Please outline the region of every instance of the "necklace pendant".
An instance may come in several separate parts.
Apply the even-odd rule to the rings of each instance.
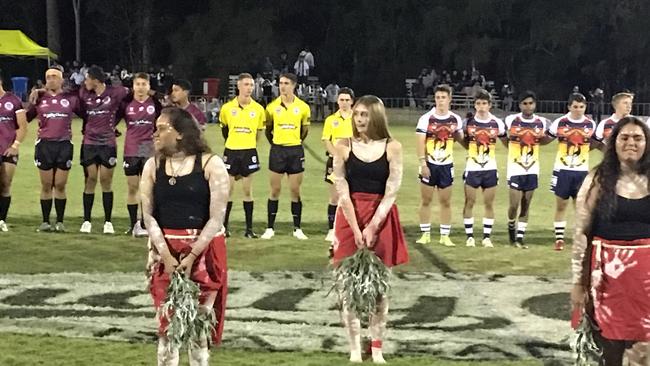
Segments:
[[[169,185],[174,186],[176,183],[176,181],[175,177],[170,177],[168,181]]]

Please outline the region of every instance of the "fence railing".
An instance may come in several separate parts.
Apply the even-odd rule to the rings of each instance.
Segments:
[[[415,122],[420,116],[433,107],[434,103],[431,98],[381,97],[391,121],[400,122]],[[540,114],[563,114],[568,112],[566,101],[554,100],[538,100],[537,105],[536,112]],[[474,100],[472,97],[464,95],[457,95],[452,98],[451,109],[463,117],[473,108]],[[493,105],[494,114],[501,115],[518,112],[518,103],[514,101],[508,105],[502,100],[495,98]],[[632,114],[638,116],[650,116],[650,103],[635,103],[632,108]],[[210,100],[202,96],[191,96],[190,100],[206,112],[209,106],[211,107]],[[604,118],[613,113],[613,107],[608,103],[602,105],[601,116]],[[587,113],[596,119],[597,108],[594,103],[588,102],[587,109]],[[326,105],[324,108],[326,114],[332,113]],[[312,105],[312,113],[314,113],[316,108]],[[225,102],[224,98],[220,98],[221,103]]]

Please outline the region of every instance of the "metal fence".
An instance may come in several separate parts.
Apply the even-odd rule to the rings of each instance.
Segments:
[[[391,123],[415,123],[420,116],[433,107],[433,98],[381,97],[387,110]],[[537,102],[536,113],[543,114],[564,114],[568,112],[566,101],[552,100],[541,100]],[[474,101],[472,97],[461,95],[453,97],[451,105],[452,110],[464,117],[472,109]],[[495,98],[493,110],[494,114],[500,116],[517,112],[518,108],[516,101],[512,103],[512,110],[508,111],[504,110],[504,101]],[[650,103],[634,103],[632,110],[632,114],[636,116],[650,116]],[[208,99],[201,96],[191,96],[191,101],[205,111],[213,107]],[[603,104],[602,119],[613,113],[613,109],[609,103]],[[587,109],[587,113],[594,118],[595,104],[588,101]],[[324,108],[326,114],[332,113],[326,105]],[[222,103],[226,101],[223,97],[219,99]],[[316,111],[312,104],[312,114]]]

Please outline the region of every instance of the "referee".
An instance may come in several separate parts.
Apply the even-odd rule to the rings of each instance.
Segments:
[[[280,96],[266,106],[267,115],[266,136],[271,144],[269,159],[270,181],[271,191],[267,206],[268,214],[268,220],[267,229],[260,238],[265,239],[271,239],[274,235],[274,225],[278,207],[278,202],[281,190],[282,177],[287,173],[290,188],[291,206],[294,227],[293,236],[301,241],[309,239],[300,228],[301,224],[302,203],[300,197],[300,188],[303,178],[305,156],[302,142],[307,136],[311,112],[308,104],[297,97],[294,93],[297,81],[296,75],[289,73],[280,74],[279,83]]]
[[[243,73],[239,75],[237,84],[238,92],[237,97],[223,105],[220,112],[219,118],[225,143],[223,158],[225,165],[230,177],[230,199],[227,204],[224,220],[224,226],[226,230],[226,236],[229,236],[228,225],[229,218],[232,207],[232,197],[234,182],[241,179],[243,191],[243,206],[245,214],[246,230],[244,236],[248,238],[258,238],[252,228],[253,209],[254,205],[252,194],[252,180],[253,174],[260,169],[259,158],[256,150],[259,131],[263,130],[266,118],[264,108],[251,98],[254,87],[254,80],[251,74]]]
[[[328,222],[328,232],[325,240],[331,242],[334,240],[334,224],[337,208],[338,200],[338,196],[333,179],[333,159],[336,149],[335,147],[338,140],[352,138],[352,107],[354,100],[354,92],[349,88],[341,88],[337,96],[337,102],[339,109],[325,119],[321,141],[322,140],[327,151],[327,160],[324,180],[329,184],[329,199],[327,212]]]

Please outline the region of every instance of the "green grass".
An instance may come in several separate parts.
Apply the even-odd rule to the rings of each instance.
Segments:
[[[37,170],[32,163],[36,124],[30,124],[28,138],[22,146],[20,160],[13,186],[13,198],[8,221],[11,232],[0,234],[0,249],[6,254],[0,258],[2,272],[31,273],[69,271],[88,272],[141,271],[144,258],[145,239],[136,240],[123,235],[107,236],[100,234],[103,215],[100,194],[97,194],[93,214],[94,234],[80,235],[78,229],[82,221],[82,206],[83,172],[77,162],[80,145],[79,121],[74,124],[75,162],[69,178],[66,218],[67,234],[50,234],[34,233],[40,221],[39,186]],[[411,262],[399,270],[432,271],[440,270],[431,263],[434,256],[455,271],[568,276],[569,252],[557,253],[549,250],[553,239],[552,225],[555,199],[548,187],[556,145],[552,144],[542,148],[542,170],[539,189],[533,201],[526,240],[532,247],[526,252],[503,246],[507,243],[506,217],[507,195],[505,164],[505,148],[500,145],[497,150],[501,178],[495,205],[497,214],[493,237],[497,249],[465,248],[462,222],[463,188],[462,179],[465,151],[457,145],[455,152],[455,182],[453,190],[453,219],[452,238],[459,246],[451,249],[434,244],[425,247],[411,244]],[[291,233],[290,203],[286,186],[281,197],[275,237],[273,241],[243,240],[243,216],[240,187],[236,187],[233,197],[234,204],[230,226],[233,236],[228,242],[230,267],[234,269],[254,271],[287,270],[320,270],[328,265],[325,256],[327,245],[323,239],[326,231],[327,184],[323,182],[323,149],[320,142],[321,124],[311,125],[307,144],[316,156],[307,152],[305,180],[303,186],[303,227],[310,240],[305,242],[293,240]],[[393,135],[403,143],[405,155],[404,181],[397,202],[409,242],[413,244],[419,233],[417,209],[419,201],[419,187],[414,145],[414,130],[412,124],[396,123],[392,127]],[[117,233],[127,230],[128,216],[125,205],[126,183],[121,167],[116,170],[114,180],[115,202],[113,213]],[[254,193],[256,200],[254,220],[255,229],[259,234],[264,230],[266,221],[266,201],[268,192],[267,169],[256,174]],[[217,126],[210,125],[205,135],[216,153],[222,152],[223,141]],[[261,140],[259,150],[261,162],[266,166],[268,158],[268,142]],[[480,233],[481,204],[475,206],[476,228]],[[436,237],[438,215],[435,203],[432,218],[434,237]],[[572,214],[568,214],[569,228],[572,223]],[[20,259],[30,257],[29,265]],[[595,152],[593,161],[599,159],[599,153]],[[121,138],[118,146],[123,146]]]
[[[155,363],[156,345],[150,344],[98,341],[50,336],[21,335],[0,333],[0,365],[7,366],[40,365],[55,366],[79,366],[94,365],[98,366],[151,365]],[[271,365],[309,366],[332,365],[347,365],[347,355],[331,353],[271,352],[219,348],[211,352],[211,365],[246,366]],[[456,361],[442,360],[427,356],[387,356],[387,361],[393,366],[428,366],[433,364],[441,366],[466,366],[470,365],[491,366],[525,366],[542,365],[540,361],[531,360],[521,361]],[[187,352],[181,352],[181,365],[187,365]]]

